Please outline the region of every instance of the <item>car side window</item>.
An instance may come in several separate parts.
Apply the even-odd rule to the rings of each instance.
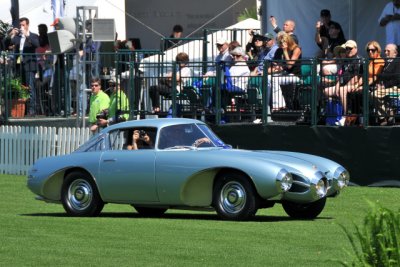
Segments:
[[[100,138],[102,139],[97,139],[99,140],[87,149],[86,148],[86,152],[91,152],[104,150],[105,149],[105,145],[104,138]]]
[[[117,130],[109,133],[110,149],[111,150],[122,150],[126,149],[127,138],[128,134],[128,130]]]

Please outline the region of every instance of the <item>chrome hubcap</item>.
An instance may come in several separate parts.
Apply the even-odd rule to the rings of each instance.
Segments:
[[[76,210],[83,210],[89,206],[91,204],[93,196],[93,193],[91,185],[85,180],[83,179],[77,179],[70,184],[68,191],[68,200],[72,208]]]
[[[221,191],[220,200],[222,207],[226,212],[231,213],[237,213],[241,211],[245,205],[246,203],[246,194],[245,190],[241,184],[233,181],[224,185]]]

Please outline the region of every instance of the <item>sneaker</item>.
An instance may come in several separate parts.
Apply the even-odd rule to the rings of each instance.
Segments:
[[[261,124],[262,122],[262,120],[261,119],[257,119],[252,122],[255,124]]]
[[[340,126],[344,126],[345,125],[346,117],[342,117],[339,121],[335,122],[335,125]]]

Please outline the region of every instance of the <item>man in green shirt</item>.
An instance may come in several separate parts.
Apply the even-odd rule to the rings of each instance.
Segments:
[[[99,126],[98,123],[97,115],[105,110],[108,110],[110,103],[110,99],[108,95],[101,90],[101,79],[96,77],[91,80],[91,87],[92,93],[90,99],[90,108],[89,117],[90,129],[93,133],[97,131]]]
[[[108,119],[104,119],[102,118],[98,120],[98,124],[104,127],[108,125],[114,124],[119,122],[128,120],[129,118],[129,101],[125,93],[119,88],[117,90],[117,86],[115,81],[113,80],[109,80],[109,85],[112,91],[112,93],[110,97],[110,101],[109,108]]]

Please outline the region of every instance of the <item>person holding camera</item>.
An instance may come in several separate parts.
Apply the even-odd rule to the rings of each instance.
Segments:
[[[14,52],[17,56],[16,60],[16,64],[19,64],[23,83],[29,85],[30,91],[30,97],[28,115],[32,116],[36,115],[36,98],[35,79],[35,75],[37,71],[37,62],[35,54],[34,56],[36,50],[39,46],[39,39],[38,35],[29,31],[29,18],[23,17],[19,19],[19,23],[20,28],[15,28],[11,30],[10,34],[11,38],[11,42],[14,46]]]
[[[110,102],[110,98],[106,93],[102,91],[101,86],[101,82],[100,78],[96,77],[91,79],[91,89],[92,93],[90,97],[90,106],[89,117],[90,129],[93,133],[97,131],[99,126],[102,126],[97,122],[101,119],[107,117],[108,113],[105,111],[109,109]]]
[[[115,80],[112,79],[108,81],[109,88],[112,92],[110,96],[110,100],[108,112],[108,117],[98,118],[98,125],[103,127],[128,120],[129,118],[129,101],[126,95],[117,85]]]
[[[134,130],[132,137],[132,144],[127,146],[127,149],[130,150],[146,149],[153,148],[153,143],[149,135],[143,130]]]

